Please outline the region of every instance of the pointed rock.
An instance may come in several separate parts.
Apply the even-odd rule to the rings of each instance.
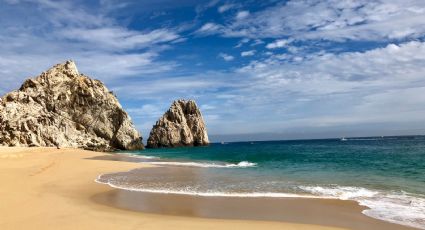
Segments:
[[[122,108],[117,99],[104,85],[101,81],[92,79],[78,72],[76,65],[72,60],[55,66],[33,79],[26,80],[19,89],[3,96],[0,100],[0,145],[15,146],[44,146],[71,147],[102,151],[109,151],[117,149],[139,149],[143,148],[141,137],[127,114]]]
[[[197,146],[208,145],[209,143],[207,132],[203,118],[199,109],[194,100],[178,100],[173,102],[169,110],[156,122],[151,131],[147,143],[148,148],[170,147],[187,146]]]

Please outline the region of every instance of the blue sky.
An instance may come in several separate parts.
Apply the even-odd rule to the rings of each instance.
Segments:
[[[16,89],[28,76],[35,76],[55,64],[70,59],[75,60],[81,72],[102,81],[115,92],[142,134],[146,139],[152,126],[176,98],[194,98],[200,106],[212,140],[282,139],[404,134],[425,134],[425,0],[363,0],[231,1],[224,0],[202,1],[189,0],[123,1],[110,0],[88,1],[14,0],[0,0],[0,94]]]

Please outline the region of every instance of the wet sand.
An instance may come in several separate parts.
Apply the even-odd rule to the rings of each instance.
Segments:
[[[344,226],[368,229],[408,229],[399,225],[391,224],[364,217],[360,213],[361,207],[352,202],[329,200],[319,201],[303,199],[267,199],[203,198],[190,196],[138,193],[114,189],[108,186],[93,181],[99,174],[124,171],[142,167],[152,167],[140,163],[95,159],[110,155],[106,154],[73,149],[39,148],[16,148],[0,147],[0,230],[19,229],[167,229],[226,229],[233,230],[237,228],[249,230],[254,229],[340,229]]]

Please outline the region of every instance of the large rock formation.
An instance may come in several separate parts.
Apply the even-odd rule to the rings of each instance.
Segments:
[[[49,146],[81,148],[100,151],[109,151],[117,149],[139,149],[143,148],[141,137],[127,114],[122,108],[114,94],[105,87],[103,83],[98,80],[93,80],[86,76],[79,73],[74,62],[68,61],[62,64],[58,64],[34,79],[29,79],[24,82],[20,89],[7,94],[0,100],[0,145],[17,146]]]
[[[156,122],[151,131],[147,143],[148,148],[168,147],[189,146],[197,146],[208,145],[209,143],[207,132],[202,115],[196,104],[193,100],[178,100],[173,102],[169,110]]]

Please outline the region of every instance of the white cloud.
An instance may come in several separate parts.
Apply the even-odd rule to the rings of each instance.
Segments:
[[[241,52],[241,56],[243,57],[252,56],[257,52],[254,50],[248,50],[250,51],[245,51]]]
[[[220,73],[210,73],[206,72],[201,74],[182,77],[172,77],[164,76],[160,78],[133,79],[132,84],[128,84],[128,82],[120,81],[113,87],[115,91],[127,99],[131,99],[135,97],[141,97],[143,100],[170,101],[174,98],[183,98],[188,96],[206,93],[211,89],[215,89],[227,83],[223,80],[224,76]],[[231,86],[232,84],[229,80],[226,85]],[[167,85],[163,83],[167,81]],[[143,90],[139,89],[143,86]]]
[[[253,43],[252,42],[251,46],[261,45],[259,44],[265,44],[263,43],[265,42],[260,39],[255,39]]]
[[[277,40],[273,42],[266,45],[266,48],[270,49],[281,48],[282,48],[288,45],[291,41],[286,39],[280,39],[278,40]]]
[[[265,61],[254,61],[249,65],[241,69],[242,72],[256,73],[259,78],[263,76],[273,76],[274,81],[279,79],[296,83],[297,81],[307,79],[310,81],[314,79],[331,80],[336,80],[352,84],[358,84],[364,81],[369,82],[368,86],[375,81],[380,81],[375,83],[377,86],[381,85],[393,84],[398,87],[400,83],[411,83],[417,80],[422,80],[422,74],[425,70],[425,66],[421,66],[420,62],[425,60],[425,43],[419,42],[409,42],[400,45],[390,44],[384,48],[380,48],[364,52],[351,52],[338,54],[324,53],[314,54],[306,57],[301,66],[286,62],[282,62],[273,56]],[[323,92],[323,88],[318,90]],[[384,77],[386,79],[381,82]],[[328,87],[334,89],[336,87]]]
[[[218,8],[218,12],[220,13],[223,13],[236,7],[236,5],[234,4],[225,4],[221,6]]]
[[[391,44],[385,47],[363,52],[358,52],[335,54],[328,53],[312,55],[296,63],[278,59],[274,56],[264,61],[254,61],[249,65],[242,68],[237,72],[250,76],[250,84],[242,87],[241,91],[244,96],[243,103],[255,104],[255,111],[258,111],[258,106],[268,105],[268,112],[276,116],[281,112],[278,108],[283,109],[282,119],[294,126],[311,126],[307,120],[322,126],[361,124],[373,122],[387,123],[404,121],[403,114],[415,121],[425,121],[422,115],[425,109],[425,98],[417,94],[425,86],[425,80],[422,75],[425,71],[425,43],[419,42],[409,42],[399,45]],[[329,119],[318,122],[321,117]],[[247,99],[247,95],[256,95]],[[270,104],[274,105],[274,109],[270,109]]]
[[[222,29],[222,26],[214,23],[208,22],[210,23],[205,23],[201,28],[196,31],[197,34],[204,34],[202,35],[214,34],[218,32]]]
[[[17,11],[11,12],[0,10],[0,54],[0,73],[2,80],[1,88],[5,91],[9,91],[17,87],[27,77],[36,75],[57,63],[70,59],[75,60],[81,72],[101,80],[106,81],[107,85],[124,78],[131,76],[141,77],[157,73],[170,71],[178,65],[172,61],[166,62],[157,60],[161,51],[167,48],[164,44],[170,44],[181,38],[175,30],[164,28],[154,30],[142,31],[132,30],[120,25],[110,18],[100,13],[87,12],[71,2],[60,2],[45,0],[27,1],[22,6],[19,1],[8,7],[12,7]],[[137,52],[126,52],[136,48]]]
[[[19,0],[4,0],[6,3],[11,4],[17,4],[21,1]]]
[[[118,50],[125,50],[139,48],[145,48],[156,44],[173,41],[180,37],[174,32],[164,29],[158,29],[143,33],[121,27],[101,27],[92,29],[84,28],[79,28],[65,29],[58,32],[58,35],[67,39],[71,39],[77,41],[89,43],[105,49]]]
[[[247,18],[250,14],[249,11],[241,11],[236,14],[236,19],[239,20]]]
[[[292,0],[285,3],[279,3],[274,6],[265,9],[251,14],[248,19],[246,13],[239,12],[244,19],[225,23],[224,29],[215,31],[227,37],[272,38],[292,37],[298,40],[319,39],[338,41],[349,39],[354,40],[387,40],[411,38],[418,38],[425,35],[425,1],[419,0],[392,0],[388,1],[378,0],[371,1],[369,0],[347,1],[334,0],[324,1],[316,0],[312,1],[302,0]]]
[[[19,3],[28,4],[33,4],[32,6],[36,8],[42,12],[48,12],[48,14],[44,14],[38,19],[44,19],[50,22],[52,25],[60,27],[61,26],[76,26],[80,27],[95,26],[104,26],[109,24],[113,24],[113,20],[101,14],[91,14],[80,8],[71,2],[63,1],[41,0],[23,0]]]
[[[242,46],[250,41],[250,39],[248,38],[243,38],[243,40],[242,38],[234,48],[238,48],[242,47]]]
[[[146,138],[149,134],[150,131],[152,127],[155,123],[167,110],[167,106],[170,106],[165,103],[160,103],[162,104],[145,104],[133,107],[130,107],[126,109],[136,126],[138,127],[142,134],[142,136]]]
[[[234,60],[234,57],[228,54],[224,53],[220,53],[218,56],[222,58],[226,61],[230,61]]]
[[[204,104],[200,106],[200,107],[202,111],[207,110],[212,110],[218,108],[216,106],[208,104]]]
[[[161,108],[155,105],[149,104],[145,104],[140,107],[127,108],[129,109],[125,110],[133,116],[131,117],[147,117],[147,116],[151,117],[155,119],[158,119],[165,111],[166,110],[162,111]]]

